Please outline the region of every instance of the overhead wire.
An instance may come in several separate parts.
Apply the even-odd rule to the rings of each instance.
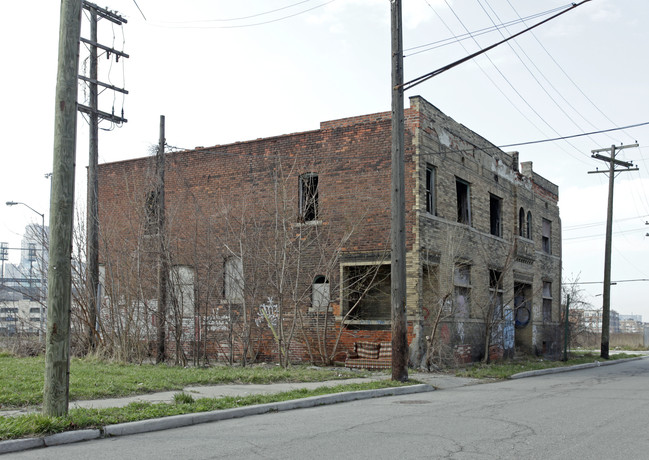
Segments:
[[[324,3],[315,6],[292,14],[266,21],[259,22],[255,23],[234,25],[197,25],[193,26],[173,25],[175,23],[161,23],[153,24],[158,27],[178,29],[224,29],[243,28],[259,26],[274,23],[295,17],[325,6],[337,0],[329,0]],[[194,23],[198,21],[189,21],[189,23]]]
[[[524,67],[532,78],[565,117],[578,129],[583,133],[585,131],[561,105],[541,82],[537,76],[537,74],[543,78],[547,82],[557,95],[561,97],[566,104],[579,116],[597,130],[597,127],[584,118],[575,108],[556,88],[529,56],[520,43],[514,42],[536,71],[532,71],[525,61],[516,50],[512,42],[507,42],[507,44],[516,57]],[[476,0],[481,8],[495,26],[495,21],[484,6],[481,0]],[[484,1],[498,21],[501,21],[500,17],[490,4],[488,0]],[[502,38],[507,38],[501,29],[497,30],[501,34]],[[591,141],[595,142],[595,140],[591,138]]]
[[[545,119],[519,91],[510,80],[495,63],[487,53],[484,53],[485,58],[490,62],[492,66],[520,99],[548,128],[558,136],[561,137],[561,134]],[[469,30],[449,3],[448,0],[444,0],[445,3],[457,20],[468,33]],[[582,157],[590,158],[587,154],[583,152],[567,140],[565,142],[575,149]],[[563,149],[566,154],[585,164],[590,164],[579,156],[576,156]],[[473,39],[477,47],[485,52],[490,47],[483,49],[475,38]],[[408,86],[408,82],[404,86]],[[430,6],[427,0],[426,3]],[[517,36],[515,35],[509,38]],[[548,21],[549,19],[544,20]]]
[[[404,57],[408,57],[419,54],[452,44],[475,37],[494,32],[501,28],[507,28],[522,23],[526,20],[535,19],[546,15],[551,14],[566,8],[568,6],[561,6],[553,9],[538,13],[522,18],[505,22],[498,25],[491,26],[467,33],[458,35],[452,38],[448,38],[411,47],[404,49],[404,52],[419,50],[409,54],[404,55]]]

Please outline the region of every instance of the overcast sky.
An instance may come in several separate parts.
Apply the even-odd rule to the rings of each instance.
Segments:
[[[109,0],[107,7],[129,20],[122,29],[102,19],[99,24],[100,42],[125,51],[130,59],[99,59],[101,79],[130,91],[126,97],[106,91],[100,97],[100,110],[122,112],[129,121],[121,128],[101,123],[99,163],[149,155],[150,146],[157,143],[159,116],[165,114],[167,144],[182,148],[221,144],[319,128],[320,121],[390,110],[390,0],[137,0],[141,13],[133,0]],[[645,0],[592,0],[526,35],[407,91],[406,97],[420,95],[458,121],[498,145],[553,138],[649,122],[649,98],[647,48],[649,41],[649,3]],[[593,149],[638,142],[641,147],[622,150],[618,158],[635,163],[641,171],[620,173],[616,180],[612,280],[621,282],[612,287],[612,308],[623,314],[641,314],[649,322],[649,282],[628,280],[649,279],[649,225],[649,126],[562,141],[506,148],[520,151],[520,161],[533,161],[534,170],[559,186],[563,234],[563,278],[594,282],[602,281],[607,187],[607,175],[586,173],[607,164],[590,158]],[[25,225],[40,222],[40,216],[23,206],[7,207],[5,201],[21,201],[49,217],[49,180],[44,177],[52,168],[54,99],[60,2],[49,0],[3,3],[4,22],[0,32],[3,54],[3,107],[0,117],[4,150],[0,181],[0,240],[18,248]],[[470,54],[522,29],[521,17],[528,26],[548,16],[527,18],[569,4],[554,0],[404,0],[405,80],[409,80]],[[79,115],[77,150],[77,204],[84,206],[88,136],[87,121]],[[586,298],[600,309],[602,284],[585,284]],[[87,50],[82,45],[80,72],[84,72]],[[84,102],[88,96],[80,86],[79,101]],[[86,17],[81,35],[89,36]],[[510,24],[495,32],[493,24]],[[11,251],[11,260],[19,259],[18,251]]]

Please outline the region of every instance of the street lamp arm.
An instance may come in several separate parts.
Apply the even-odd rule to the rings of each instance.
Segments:
[[[44,221],[44,213],[41,213],[36,210],[27,204],[23,202],[7,201],[6,204],[7,206],[22,205],[28,208],[32,211],[39,215]]]

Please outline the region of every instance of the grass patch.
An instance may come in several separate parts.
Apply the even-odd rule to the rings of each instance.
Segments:
[[[185,368],[162,365],[143,365],[112,363],[105,362],[94,359],[72,359],[70,369],[70,400],[96,399],[149,393],[159,391],[180,390],[189,385],[210,385],[234,383],[241,384],[264,384],[280,382],[311,382],[362,377],[370,373],[354,372],[338,368],[316,368],[312,366],[293,366],[286,369],[273,365],[240,367],[218,366],[207,368]],[[0,354],[0,408],[5,409],[38,405],[42,403],[45,364],[43,356],[21,358]]]
[[[243,397],[202,398],[194,400],[191,396],[184,402],[174,398],[174,403],[155,403],[137,402],[121,408],[90,409],[80,408],[70,410],[66,417],[50,417],[36,413],[5,417],[0,417],[0,440],[14,439],[24,437],[44,436],[71,430],[98,428],[108,425],[168,416],[227,409],[246,406],[299,399],[314,396],[344,392],[406,386],[418,383],[413,381],[403,383],[389,380],[384,380],[357,384],[343,384],[331,387],[321,387],[311,390],[301,389],[275,394],[241,396]]]
[[[475,364],[467,368],[456,371],[455,375],[459,377],[506,379],[517,373],[535,370],[584,364],[604,361],[599,355],[592,353],[573,353],[568,361],[555,361],[540,359],[527,359],[519,361],[510,361],[487,364]],[[635,357],[640,355],[621,353],[610,356],[609,361],[614,360]]]

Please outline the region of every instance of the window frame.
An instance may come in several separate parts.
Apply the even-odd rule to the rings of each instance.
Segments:
[[[433,215],[437,215],[436,202],[436,167],[430,164],[426,164],[425,173],[425,209],[428,214]]]
[[[503,225],[502,221],[503,209],[503,199],[495,195],[490,193],[490,207],[489,205],[490,213],[490,233],[495,236],[502,238],[503,234]],[[494,210],[496,215],[494,217]]]
[[[542,251],[548,254],[552,254],[552,221],[544,218],[542,220],[542,224],[541,233],[542,235],[541,242]]]
[[[319,176],[315,173],[306,173],[299,176],[299,204],[299,218],[301,222],[310,222],[317,221],[319,216]]]
[[[456,193],[457,215],[457,222],[466,225],[471,226],[471,190],[470,183],[456,176]]]
[[[243,303],[244,289],[245,285],[244,282],[242,258],[237,256],[231,256],[226,258],[225,257],[223,272],[223,297],[225,301],[235,304]],[[231,269],[236,269],[236,272],[231,273]],[[236,266],[232,265],[236,262]]]
[[[548,281],[542,281],[542,316],[543,322],[552,322],[552,282]],[[547,286],[547,291],[545,290]]]

